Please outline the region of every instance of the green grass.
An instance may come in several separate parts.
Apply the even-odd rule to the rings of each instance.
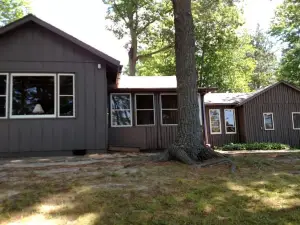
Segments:
[[[51,177],[43,176],[38,172],[20,170],[14,172],[14,176],[25,182],[21,186],[11,181],[0,184],[0,191],[14,190],[21,192],[13,197],[8,197],[1,203],[0,212],[0,224],[9,224],[15,222],[22,224],[84,224],[90,225],[101,224],[146,224],[159,225],[168,224],[172,225],[181,224],[254,224],[266,225],[279,224],[293,225],[300,224],[300,175],[292,175],[290,171],[300,170],[300,160],[286,161],[282,158],[278,159],[262,158],[249,156],[234,158],[238,168],[235,174],[230,173],[229,167],[223,166],[216,166],[208,168],[197,168],[184,165],[175,162],[160,164],[147,164],[137,167],[137,171],[125,171],[121,166],[95,164],[81,169],[78,173],[71,176],[64,174],[57,174]],[[99,171],[99,174],[88,174],[92,171]],[[300,157],[295,153],[294,158]],[[30,178],[25,176],[31,173]]]

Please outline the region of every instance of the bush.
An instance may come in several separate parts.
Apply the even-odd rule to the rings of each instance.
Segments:
[[[226,151],[243,150],[283,150],[290,149],[290,146],[285,144],[277,143],[260,143],[254,142],[256,143],[235,143],[237,144],[232,143],[225,145],[220,149]]]

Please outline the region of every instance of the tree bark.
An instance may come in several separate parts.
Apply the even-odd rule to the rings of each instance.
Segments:
[[[173,4],[175,29],[175,42],[176,64],[177,91],[178,101],[179,121],[176,140],[163,154],[161,159],[177,159],[187,164],[191,164],[208,159],[219,157],[219,154],[210,149],[204,147],[203,136],[200,124],[199,115],[199,107],[197,97],[198,88],[197,85],[197,77],[195,57],[195,45],[194,28],[191,7],[191,0],[172,0]]]

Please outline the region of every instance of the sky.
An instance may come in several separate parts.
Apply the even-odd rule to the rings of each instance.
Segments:
[[[122,65],[126,65],[128,61],[127,53],[124,47],[127,40],[119,40],[109,31],[105,28],[108,23],[105,19],[106,11],[106,7],[101,0],[31,0],[32,13],[40,18],[66,32],[120,61]],[[270,22],[274,14],[275,8],[284,0],[245,0],[244,6],[245,26],[250,32],[254,30],[259,22],[261,28],[268,30]]]

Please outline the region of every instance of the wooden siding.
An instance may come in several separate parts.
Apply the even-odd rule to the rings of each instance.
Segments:
[[[97,63],[102,62],[101,59],[97,60],[95,57],[79,47],[50,32],[43,28],[31,23],[0,37],[0,72],[6,72],[11,73],[15,72],[26,73],[36,72],[43,73],[75,73],[76,114],[76,118],[36,119],[6,119],[0,120],[0,128],[1,132],[0,139],[0,153],[39,152],[73,150],[79,149],[96,150],[105,150],[107,147],[107,130],[106,105],[107,93],[106,70],[105,64],[102,64],[102,69],[97,70]]]
[[[246,142],[279,142],[289,144],[293,146],[300,146],[300,130],[293,130],[292,119],[292,112],[300,112],[300,93],[292,88],[284,84],[280,84],[251,100],[244,105],[245,122],[245,126]],[[264,126],[263,115],[264,112],[272,112],[274,117],[274,126],[275,130],[264,130]]]
[[[164,149],[168,147],[175,139],[177,130],[177,126],[175,125],[169,126],[165,125],[161,125],[160,110],[160,106],[159,102],[160,94],[155,92],[154,96],[155,108],[155,126],[135,126],[135,112],[134,105],[135,107],[134,98],[134,92],[132,95],[133,117],[133,127],[109,127],[109,145],[115,146],[134,147],[138,147],[142,149]]]
[[[206,105],[205,108],[206,123],[207,127],[208,141],[212,146],[221,146],[225,144],[231,143],[235,143],[239,142],[239,122],[237,118],[238,114],[237,110],[235,111],[236,123],[236,134],[227,134],[226,135],[225,130],[224,109],[228,109],[235,108],[232,106],[227,106],[221,105],[217,106],[217,105],[214,106]],[[210,129],[209,109],[220,109],[221,116],[220,114],[221,122],[221,129],[222,133],[220,134],[211,134]]]

